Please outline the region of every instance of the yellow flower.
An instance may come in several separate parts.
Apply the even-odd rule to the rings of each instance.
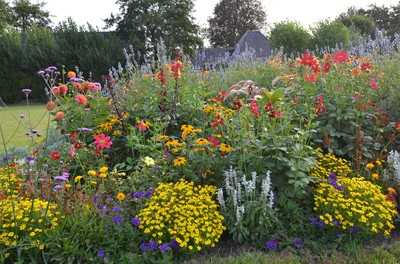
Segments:
[[[376,160],[375,164],[379,167],[383,166],[382,165],[382,161],[378,160]]]
[[[107,166],[103,166],[99,169],[99,173],[102,173],[107,174],[109,169]]]
[[[373,163],[368,163],[366,166],[367,169],[370,170],[371,170],[375,167]]]
[[[124,201],[126,199],[126,195],[124,193],[120,192],[118,194],[117,192],[116,199],[119,201]]]
[[[95,177],[97,174],[98,173],[94,170],[89,170],[87,174],[92,177]]]
[[[147,156],[147,157],[144,158],[143,161],[145,164],[145,165],[150,167],[155,165],[155,163],[154,159],[151,159],[153,158]]]
[[[397,191],[393,188],[391,187],[390,186],[387,190],[389,194],[393,195],[397,195]]]
[[[379,176],[380,177],[378,173],[372,173],[371,175],[372,179],[377,180],[379,180]]]
[[[193,126],[189,125],[182,125],[181,128],[181,137],[184,141],[188,136],[201,132],[201,129],[194,128]]]
[[[228,154],[233,151],[233,148],[230,146],[226,144],[222,143],[221,143],[219,147],[219,149],[223,155]]]
[[[188,160],[184,157],[179,157],[173,160],[173,162],[174,166],[179,167],[186,165],[187,161]]]
[[[84,178],[81,176],[76,176],[74,179],[75,183],[79,182]]]
[[[200,145],[208,145],[209,143],[210,142],[206,139],[204,138],[200,138],[196,140],[195,143],[195,144]]]

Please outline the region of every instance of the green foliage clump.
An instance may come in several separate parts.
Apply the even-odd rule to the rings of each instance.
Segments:
[[[320,47],[324,47],[335,48],[339,44],[344,46],[342,47],[348,47],[350,39],[350,31],[342,22],[325,20],[319,23],[316,27],[312,29],[313,37],[314,35],[313,41],[316,46]]]
[[[278,49],[282,47],[285,54],[301,53],[302,52],[310,47],[312,38],[311,34],[298,23],[289,21],[281,22],[276,24],[272,30],[270,34],[270,38],[271,44],[274,49]]]

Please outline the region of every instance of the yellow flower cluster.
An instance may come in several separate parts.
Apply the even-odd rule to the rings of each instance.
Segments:
[[[234,116],[235,112],[235,111],[229,108],[225,107],[221,105],[207,105],[203,107],[203,112],[207,114],[214,115],[219,115],[225,118],[226,119],[232,118]]]
[[[122,122],[120,118],[116,115],[110,115],[105,122],[102,123],[97,126],[97,133],[108,133],[108,134],[112,132],[113,137],[114,136],[118,136],[122,135],[122,133],[119,126],[120,126]],[[125,113],[122,113],[122,119],[125,119],[129,117],[129,115],[127,112],[123,112]]]
[[[177,157],[177,158],[173,160],[173,162],[174,166],[179,167],[186,165],[187,161],[188,160],[184,157]]]
[[[181,128],[181,138],[184,140],[188,137],[192,135],[194,135],[202,131],[202,130],[198,128],[194,128],[192,125],[182,125]]]
[[[331,173],[335,173],[339,177],[344,177],[349,176],[352,172],[350,162],[344,159],[336,157],[335,155],[331,153],[323,154],[321,150],[318,148],[316,152],[317,156],[317,160],[315,165],[310,172],[310,176],[321,179],[327,178]]]
[[[221,143],[219,147],[219,151],[220,150],[222,155],[225,155],[231,153],[233,150],[233,148],[229,145],[222,143]]]
[[[183,143],[176,139],[170,139],[165,143],[165,147],[173,153],[176,153],[180,151],[184,145]]]
[[[41,242],[41,235],[48,230],[56,228],[59,224],[59,219],[61,218],[61,214],[56,204],[50,203],[40,199],[36,199],[18,198],[15,196],[0,201],[0,244],[7,246],[15,246],[20,240],[28,237],[32,244],[32,246],[42,249],[45,247]]]
[[[156,189],[154,194],[147,204],[145,208],[140,211],[138,215],[141,223],[139,227],[146,234],[150,235],[161,244],[175,239],[181,248],[191,251],[199,251],[204,247],[213,247],[219,240],[225,228],[223,224],[224,219],[219,210],[218,206],[213,197],[216,192],[216,187],[212,186],[197,186],[193,183],[182,180],[176,183],[160,183]]]
[[[337,179],[337,184],[343,188],[343,190],[339,190],[332,184],[325,181],[320,183],[315,192],[314,201],[314,209],[318,214],[321,220],[326,224],[332,226],[339,225],[341,229],[346,230],[353,227],[360,228],[365,231],[374,234],[382,233],[388,237],[394,228],[393,220],[397,213],[395,204],[388,200],[382,192],[380,187],[368,181],[361,177],[355,178],[347,178],[343,177]]]
[[[9,168],[0,168],[0,201],[3,195],[5,197],[18,194],[18,192],[20,184],[20,180],[16,173],[15,169]]]
[[[98,171],[98,172],[94,170],[90,170],[87,172],[88,176],[94,177],[98,176],[100,178],[106,178],[108,176],[109,172],[109,168],[106,166],[102,166]]]

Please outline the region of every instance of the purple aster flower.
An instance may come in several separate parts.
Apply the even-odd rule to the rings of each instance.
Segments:
[[[313,225],[318,228],[321,229],[323,229],[325,225],[325,223],[318,217],[311,217],[310,220],[311,225]]]
[[[169,243],[171,248],[174,249],[178,249],[179,247],[179,246],[178,242],[174,239]]]
[[[150,242],[142,242],[140,246],[141,251],[143,252],[150,251],[154,251],[158,249],[158,245],[156,241],[152,240],[148,241]]]
[[[113,223],[117,225],[121,225],[123,221],[123,220],[122,216],[118,215],[114,216],[112,218]]]
[[[75,78],[71,78],[70,81],[73,82],[80,82],[84,81],[80,78],[74,77]]]
[[[152,189],[150,189],[144,193],[144,198],[149,199],[151,198],[154,192],[154,190]]]
[[[120,212],[123,210],[119,207],[113,207],[112,210],[114,212]]]
[[[160,252],[163,253],[167,252],[167,251],[171,250],[171,246],[170,243],[164,243],[160,245],[159,248]]]
[[[299,238],[295,238],[292,243],[293,245],[296,249],[300,249],[303,248],[304,244],[304,241],[303,240]]]
[[[67,172],[62,172],[64,173],[60,176],[58,176],[54,177],[55,180],[60,181],[68,181],[69,179],[69,173]]]
[[[44,70],[47,72],[53,72],[57,70],[57,67],[53,66],[50,66]]]
[[[274,239],[275,240],[270,240],[266,242],[265,247],[267,250],[276,251],[278,248],[279,243],[278,240]]]
[[[134,192],[131,194],[132,198],[136,199],[140,199],[144,198],[145,194],[144,192]]]
[[[27,156],[25,159],[26,163],[27,163],[32,166],[33,165],[35,164],[35,158],[30,156]]]
[[[43,77],[45,75],[45,71],[41,70],[37,72],[37,74]]]
[[[103,249],[99,249],[97,253],[97,257],[102,258],[106,257],[105,256],[105,250]]]
[[[337,183],[337,177],[335,173],[331,173],[328,177],[328,183],[337,189],[337,190],[342,191],[343,191],[344,188]]]
[[[135,217],[131,218],[131,224],[136,227],[138,227],[140,224],[140,219],[138,217]]]

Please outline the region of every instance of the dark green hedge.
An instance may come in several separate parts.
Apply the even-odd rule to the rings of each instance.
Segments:
[[[77,65],[84,73],[93,73],[93,78],[99,80],[103,74],[107,74],[110,67],[123,61],[123,49],[126,45],[114,32],[100,32],[91,27],[79,27],[71,21],[67,21],[57,27],[53,30],[45,28],[32,28],[23,33],[15,31],[11,31],[0,34],[0,97],[8,104],[16,103],[23,100],[23,94],[20,89],[27,88],[33,89],[32,96],[33,100],[38,101],[46,101],[43,85],[36,73],[37,71],[50,65],[54,65],[60,67],[65,64],[66,69],[74,69]]]

